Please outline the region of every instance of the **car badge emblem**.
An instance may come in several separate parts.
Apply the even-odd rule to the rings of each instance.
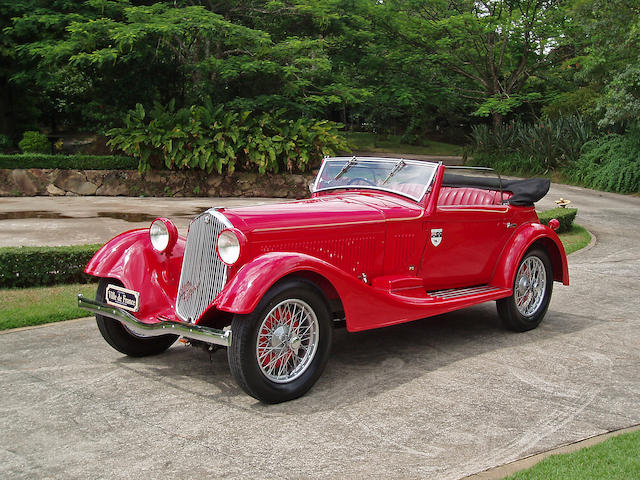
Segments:
[[[189,300],[195,291],[196,291],[200,284],[200,282],[199,282],[195,285],[194,285],[189,281],[184,284],[182,288],[179,296],[180,300],[185,301],[185,302]]]
[[[438,229],[431,229],[431,242],[435,247],[439,246],[442,240],[442,232],[443,232],[442,228]]]

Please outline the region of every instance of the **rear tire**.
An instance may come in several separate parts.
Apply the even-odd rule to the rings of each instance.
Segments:
[[[544,318],[550,302],[553,288],[553,272],[550,259],[546,251],[539,248],[534,248],[527,252],[519,264],[513,287],[513,296],[497,300],[497,310],[504,326],[512,331],[523,332],[536,328]]]
[[[270,289],[253,312],[247,315],[235,315],[232,322],[232,342],[227,352],[231,373],[242,389],[251,396],[265,403],[279,403],[300,397],[312,387],[320,376],[328,360],[332,339],[332,326],[327,305],[321,292],[311,283],[302,279],[285,280]]]
[[[130,331],[119,321],[106,317],[100,315],[96,315],[96,321],[100,332],[109,345],[118,351],[132,357],[140,357],[154,355],[161,353],[168,349],[176,340],[179,336],[171,335],[167,335],[152,337],[145,337],[134,334]],[[119,280],[103,278],[99,282],[96,297],[96,301],[106,304],[106,289],[109,284],[123,286]]]

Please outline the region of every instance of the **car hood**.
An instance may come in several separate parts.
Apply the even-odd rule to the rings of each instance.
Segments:
[[[329,227],[354,224],[381,224],[390,219],[412,218],[421,215],[422,208],[413,202],[395,196],[372,193],[374,194],[350,193],[352,194],[329,195],[308,199],[277,204],[261,205],[220,210],[233,225],[247,233],[265,231]]]

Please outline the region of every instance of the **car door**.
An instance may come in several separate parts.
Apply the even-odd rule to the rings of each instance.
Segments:
[[[433,290],[480,285],[488,282],[499,255],[509,233],[511,225],[508,221],[509,207],[505,205],[453,205],[451,206],[438,206],[434,214],[424,221],[422,228],[425,242],[420,271],[426,290]]]

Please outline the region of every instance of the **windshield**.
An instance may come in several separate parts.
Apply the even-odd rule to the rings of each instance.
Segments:
[[[418,201],[422,198],[430,185],[438,164],[427,162],[398,159],[359,157],[326,158],[314,184],[314,192],[325,190],[351,188],[362,188],[388,191],[402,195]]]

